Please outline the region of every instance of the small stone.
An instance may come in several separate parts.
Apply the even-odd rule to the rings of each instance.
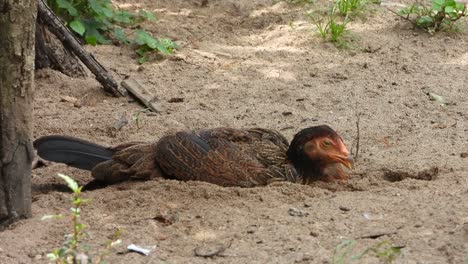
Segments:
[[[464,152],[460,154],[460,157],[463,158],[467,158],[468,156],[468,152]]]
[[[310,235],[313,237],[318,237],[319,235],[319,233],[315,231],[310,231]]]
[[[60,99],[61,102],[68,102],[75,103],[78,99],[74,97],[68,96],[61,96]]]
[[[194,249],[195,256],[209,258],[209,257],[213,257],[222,253],[230,246],[230,244],[226,245],[219,243],[215,243],[217,244],[206,244],[199,246]]]
[[[289,208],[288,212],[290,216],[304,217],[309,215],[309,212],[295,208]]]
[[[342,211],[346,212],[352,210],[350,208],[343,206],[339,206],[339,209]]]
[[[185,99],[181,97],[175,97],[171,98],[167,101],[170,103],[177,103],[184,102]]]
[[[249,234],[251,234],[255,233],[255,232],[257,228],[257,226],[255,225],[250,225],[247,227],[247,231],[245,231]]]

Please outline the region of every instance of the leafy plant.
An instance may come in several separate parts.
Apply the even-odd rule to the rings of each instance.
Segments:
[[[361,11],[363,10],[366,3],[366,0],[336,0],[335,2],[335,6],[339,15],[344,16],[348,16],[352,13],[356,13]]]
[[[164,54],[168,55],[172,53],[175,48],[177,48],[176,44],[169,39],[165,38],[159,40],[154,38],[146,32],[142,30],[137,30],[136,33],[135,43],[138,45],[136,52],[139,56],[138,63],[145,63],[148,59],[148,53],[156,50]]]
[[[335,248],[334,253],[332,259],[332,264],[341,264],[357,262],[367,255],[373,256],[377,258],[384,263],[393,263],[400,254],[401,256],[401,247],[389,246],[389,242],[385,240],[377,243],[374,245],[366,249],[359,254],[355,255],[351,255],[354,249],[356,242],[355,240],[345,240],[338,244]]]
[[[316,30],[319,35],[325,40],[332,42],[338,47],[345,48],[347,45],[347,39],[345,38],[348,31],[347,32],[346,26],[348,22],[347,17],[341,18],[336,15],[336,9],[334,6],[331,11],[327,12],[325,16],[316,14],[318,13],[309,13],[308,16],[312,24],[316,25]]]
[[[82,187],[77,184],[71,177],[63,174],[58,174],[58,176],[64,180],[73,193],[71,198],[72,206],[70,209],[71,213],[70,215],[72,228],[73,230],[71,234],[64,235],[66,239],[61,248],[55,249],[46,256],[52,261],[63,264],[74,263],[93,263],[88,253],[90,249],[88,245],[82,245],[81,239],[87,236],[85,229],[87,227],[80,221],[82,204],[83,205],[90,201],[81,197]],[[113,236],[105,243],[104,247],[98,255],[95,263],[103,263],[104,258],[111,252],[112,248],[121,243],[119,230],[117,230]],[[42,217],[42,220],[53,219],[60,219],[65,217],[60,214],[58,215],[46,215]]]
[[[160,52],[164,54],[171,54],[176,47],[175,43],[168,39],[159,39],[154,37],[146,31],[139,29],[135,32],[132,28],[139,27],[142,22],[147,20],[152,22],[156,19],[153,13],[143,10],[133,13],[123,10],[116,10],[112,5],[111,0],[47,0],[47,3],[54,13],[63,19],[68,27],[84,39],[86,43],[92,45],[103,44],[120,43],[126,45],[133,45],[139,57],[139,62],[142,63],[148,60],[147,56],[149,52]],[[135,35],[133,39],[129,37]]]
[[[430,5],[426,2],[418,1],[400,10],[397,14],[398,15],[410,21],[416,27],[423,29],[432,34],[445,28],[445,29],[452,30],[456,21],[467,15],[466,9],[465,5],[454,0],[432,0]]]
[[[347,22],[346,19],[341,22],[338,22],[335,18],[331,17],[330,17],[329,21],[330,23],[329,27],[330,31],[331,41],[340,45],[346,45],[345,42],[342,42],[343,36],[347,31],[346,26]]]
[[[347,259],[353,248],[356,241],[352,240],[344,240],[339,244],[335,247],[334,252],[332,259],[332,264],[342,264],[346,263]]]
[[[136,124],[137,130],[141,129],[143,126],[140,116],[141,113],[145,113],[151,110],[149,109],[151,108],[144,108],[139,110],[135,113],[132,115],[132,119],[134,120]]]

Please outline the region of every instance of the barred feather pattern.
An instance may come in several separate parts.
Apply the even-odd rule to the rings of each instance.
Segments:
[[[273,181],[288,181],[302,183],[303,179],[295,169],[293,165],[288,162],[286,153],[289,144],[285,137],[275,130],[259,128],[245,129],[217,128],[195,132],[179,132],[165,136],[155,143],[147,144],[138,142],[118,146],[113,149],[117,151],[110,161],[102,163],[95,167],[92,172],[94,177],[109,182],[121,181],[132,177],[147,179],[161,177],[187,181],[191,180],[208,182],[223,186],[229,186],[252,187],[265,185]]]

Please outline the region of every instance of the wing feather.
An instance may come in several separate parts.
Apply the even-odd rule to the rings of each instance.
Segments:
[[[156,147],[156,159],[163,172],[170,177],[180,180],[196,180],[209,182],[223,186],[236,186],[249,187],[267,184],[271,176],[267,168],[257,160],[244,152],[234,143],[236,140],[249,141],[248,134],[244,134],[240,131],[214,130],[203,132],[199,134],[184,132],[180,132],[175,135],[166,136],[159,141]],[[239,135],[234,135],[234,132]]]

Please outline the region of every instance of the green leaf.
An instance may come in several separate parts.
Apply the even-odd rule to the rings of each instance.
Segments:
[[[400,15],[404,15],[411,14],[412,8],[408,7],[406,7],[402,9],[397,13]]]
[[[134,15],[126,11],[117,11],[114,17],[113,16],[113,20],[119,23],[124,24],[133,24],[134,22]]]
[[[455,0],[445,0],[444,6],[455,6],[456,3]]]
[[[123,29],[119,27],[115,27],[112,32],[113,35],[115,39],[116,39],[122,43],[126,44],[130,44],[131,43],[130,41],[125,34],[124,30]]]
[[[89,5],[90,7],[96,14],[104,16],[108,18],[112,18],[114,15],[113,9],[111,5],[106,1],[90,0],[88,0]]]
[[[417,19],[416,23],[421,26],[428,26],[432,24],[434,20],[433,19],[432,17],[428,16],[423,16],[418,19]]]
[[[78,223],[74,226],[79,230],[83,230],[85,227],[85,225],[81,223]]]
[[[77,182],[72,179],[72,178],[66,175],[59,173],[58,172],[58,176],[64,180],[67,184],[68,187],[74,192],[78,191],[78,187],[79,189]]]
[[[146,32],[141,30],[140,30],[136,32],[136,35],[135,42],[140,45],[146,45],[150,48],[154,50],[158,50],[160,52],[164,54],[171,54],[171,51],[162,43],[158,40],[153,37]]]
[[[69,26],[77,33],[82,36],[84,36],[83,35],[85,31],[86,30],[84,25],[79,21],[77,20],[73,20],[75,21],[70,22]]]
[[[136,32],[135,43],[139,45],[146,45],[149,38],[151,38],[145,31],[139,30],[137,31]]]
[[[86,37],[85,35],[85,40],[87,44],[95,46],[96,44],[97,46],[97,40],[96,36],[92,35],[87,35]]]
[[[145,54],[150,50],[146,47],[148,46],[142,46],[138,48],[138,50],[137,48],[135,52],[140,56],[145,56]]]
[[[104,36],[99,32],[97,28],[89,27],[88,26],[86,33],[86,38],[88,38],[90,36],[94,37],[97,43],[102,44],[109,44],[112,42]]]
[[[144,18],[150,21],[154,21],[156,18],[154,14],[154,13],[144,10],[140,10],[138,13],[139,16]]]
[[[50,260],[53,261],[58,260],[59,257],[57,253],[56,255],[55,251],[54,253],[47,253],[46,257]]]
[[[446,11],[444,12],[450,14],[454,12],[455,10],[453,6],[446,6],[444,11]]]
[[[174,51],[172,50],[178,48],[178,45],[174,42],[171,40],[167,38],[164,38],[160,39],[160,41],[170,52]]]
[[[143,57],[139,57],[138,59],[138,63],[141,64],[142,64],[148,61],[150,59],[148,57],[144,56]]]
[[[57,3],[59,8],[65,9],[71,16],[76,17],[78,15],[78,11],[77,10],[71,3],[66,0],[56,0]]]
[[[432,9],[438,11],[442,11],[442,7],[445,6],[445,0],[433,0],[432,7]]]
[[[458,3],[458,1],[455,5],[455,9],[458,11],[463,11],[465,7],[465,5],[461,3]],[[465,14],[466,16],[466,13]]]

